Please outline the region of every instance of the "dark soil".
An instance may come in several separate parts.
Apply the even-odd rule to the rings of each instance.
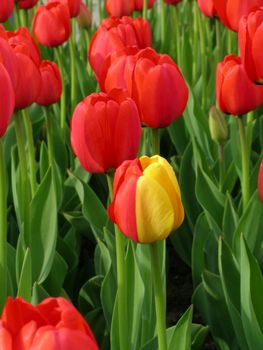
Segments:
[[[167,324],[169,327],[175,325],[178,320],[192,303],[191,299],[193,292],[192,278],[191,273],[191,269],[180,258],[175,251],[173,247],[169,245],[167,240],[168,267],[169,265],[167,280]],[[213,340],[210,334],[209,334],[205,342],[203,349],[206,350],[215,350],[217,349]],[[193,319],[193,323],[205,324],[202,319],[200,314],[194,309]]]

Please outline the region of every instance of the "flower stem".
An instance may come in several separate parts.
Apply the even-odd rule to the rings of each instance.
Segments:
[[[44,108],[45,112],[45,116],[47,125],[47,139],[48,151],[49,163],[51,167],[53,164],[53,146],[52,129],[52,123],[51,119],[52,117],[50,112],[50,108],[48,107],[49,108]]]
[[[62,83],[62,92],[60,102],[60,125],[62,132],[62,136],[64,140],[65,135],[66,121],[66,97],[65,84],[63,70],[64,72],[63,65],[59,46],[58,48],[55,49],[55,52],[59,67],[61,75]]]
[[[173,24],[175,29],[176,39],[176,51],[177,63],[180,69],[182,68],[181,65],[181,43],[180,26],[179,18],[178,11],[179,13],[178,6],[172,6],[173,13],[174,15],[174,19]]]
[[[218,143],[218,154],[219,170],[219,188],[221,192],[223,187],[224,173],[224,162],[223,149],[223,145],[220,143]]]
[[[147,19],[147,14],[148,4],[148,0],[143,0],[143,19]]]
[[[242,117],[238,117],[238,123],[240,140],[241,150],[242,171],[242,177],[241,181],[242,193],[243,207],[243,211],[244,211],[248,203],[250,194],[249,173],[249,159],[247,146],[247,142],[245,132],[244,121]]]
[[[200,11],[197,11],[198,23],[199,31],[200,37],[199,35],[200,41],[200,48],[201,64],[202,84],[202,106],[204,110],[206,107],[206,95],[207,77],[207,71],[206,50],[205,34],[204,21],[203,19]],[[197,9],[197,5],[195,5],[196,7]]]
[[[5,303],[7,295],[7,208],[6,180],[5,165],[3,147],[2,139],[0,137],[0,287],[1,285],[0,292],[0,310],[1,312]]]
[[[158,128],[154,128],[156,129],[151,129],[152,131],[152,154],[155,155],[159,155],[160,153],[160,132]]]
[[[165,303],[163,287],[163,281],[161,271],[160,262],[161,260],[158,253],[158,242],[155,242],[150,245],[152,271],[154,287],[155,295],[155,302],[156,314],[157,324],[158,346],[158,350],[167,350],[166,325],[166,321],[165,316],[166,316],[165,307]]]
[[[117,225],[114,225],[115,231],[116,256],[117,264],[117,284],[118,306],[118,313],[119,331],[119,335],[120,349],[128,349],[128,335],[126,327],[127,321],[127,307],[126,294],[125,271],[125,253],[124,238]],[[112,200],[113,179],[113,175],[107,175],[107,180],[109,191],[110,197]]]
[[[32,126],[27,108],[22,111],[26,133],[27,143],[28,141],[29,163],[30,183],[32,196],[33,196],[37,189],[36,172],[35,158],[34,143]]]
[[[76,104],[76,61],[74,45],[75,37],[75,28],[76,28],[75,24],[75,20],[76,19],[72,18],[72,30],[69,42],[70,54],[70,62],[71,82],[71,114]]]
[[[161,9],[160,7],[161,17],[161,50],[163,51],[165,48],[165,44],[166,30],[165,13],[166,8],[165,4],[163,0],[161,0],[160,3]]]

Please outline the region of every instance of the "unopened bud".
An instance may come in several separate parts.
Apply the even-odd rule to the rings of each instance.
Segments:
[[[221,111],[214,106],[213,105],[210,109],[209,114],[209,127],[210,133],[212,140],[216,142],[216,143],[220,143],[226,140],[228,136],[228,130],[226,121]]]
[[[78,24],[81,28],[88,29],[90,28],[92,21],[91,13],[90,12],[86,5],[82,2],[81,2],[79,15],[77,16],[77,20]]]

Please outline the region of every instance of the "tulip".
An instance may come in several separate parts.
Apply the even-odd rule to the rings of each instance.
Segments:
[[[2,102],[1,104],[0,102],[0,137],[2,137],[5,133],[13,113],[15,105],[15,98],[13,85],[10,77],[7,70],[6,69],[1,58],[1,52],[0,55],[0,94]]]
[[[209,129],[212,140],[217,143],[220,144],[226,140],[228,136],[228,129],[226,120],[223,115],[221,111],[214,106],[213,105],[210,109],[209,114]]]
[[[80,10],[81,0],[48,0],[48,4],[54,2],[59,2],[64,4],[69,7],[68,8],[70,13],[70,17],[75,17],[79,15]]]
[[[42,83],[41,84],[41,89],[36,101],[39,105],[46,106],[58,102],[60,98],[62,91],[62,84],[61,77],[59,69],[55,63],[47,60],[43,60],[40,65],[39,68],[41,76]]]
[[[133,46],[141,49],[150,46],[152,42],[151,31],[148,21],[141,18],[133,19],[129,17],[124,17],[120,19],[114,18],[108,18],[103,20],[97,31],[92,38],[89,48],[88,54],[89,62],[97,77],[99,78],[102,70],[103,64],[106,59],[110,54],[124,50],[127,47]]]
[[[238,37],[239,41],[240,53],[242,62],[250,79],[255,82],[263,84],[263,57],[262,53],[263,41],[263,7],[254,10],[250,12],[248,16],[243,16],[240,22]]]
[[[106,4],[105,6],[107,13],[111,16],[117,17],[120,18],[120,17],[130,15],[134,10],[134,0],[124,0],[126,1],[120,0],[106,0]]]
[[[33,7],[37,4],[38,0],[18,0],[18,7],[22,9],[29,9]]]
[[[34,17],[33,26],[33,32],[35,36],[39,43],[46,46],[53,47],[60,45],[67,41],[70,35],[70,15],[68,6],[62,3],[58,2],[53,2],[46,5],[42,5],[38,7]]]
[[[22,109],[27,107],[37,100],[36,99],[39,94],[41,86],[41,76],[39,71],[40,57],[40,53],[38,48],[32,37],[31,37],[27,28],[22,27],[14,32],[7,32],[8,42],[16,56],[16,62],[17,74],[16,78],[15,99],[15,105],[16,109]]]
[[[0,13],[0,22],[5,22],[11,15],[13,11],[14,5],[14,0],[1,0]]]
[[[91,14],[89,10],[86,5],[82,2],[81,1],[80,8],[80,12],[78,16],[77,15],[77,20],[79,27],[86,29],[88,29],[91,27],[92,19]]]
[[[108,213],[112,221],[117,224],[122,233],[134,241],[142,243],[151,243],[156,241],[165,239],[171,232],[180,226],[184,218],[184,209],[182,204],[180,191],[176,176],[170,164],[163,158],[157,155],[152,157],[143,156],[138,159],[123,162],[120,167],[116,170],[113,187],[113,199],[108,209]]]
[[[21,298],[13,299],[9,297],[4,308],[0,324],[0,348],[8,350],[16,349],[17,350],[24,349],[47,350],[77,350],[81,349],[98,350],[96,341],[88,325],[76,309],[65,298],[47,298],[39,304],[34,306],[26,302]]]
[[[181,73],[174,61],[167,55],[158,54],[152,49],[149,48],[141,50],[133,57],[117,57],[110,66],[104,77],[106,92],[110,91],[114,86],[128,90],[129,95],[134,99],[137,105],[142,123],[152,128],[156,128],[165,127],[169,125],[182,114],[186,106],[188,98],[188,89]]]
[[[6,31],[5,34],[6,35],[5,39],[2,37],[0,32],[0,55],[2,64],[4,65],[9,75],[13,85],[14,89],[16,88],[17,76],[17,65],[16,56],[9,44],[8,44]]]
[[[236,115],[244,114],[258,107],[263,101],[263,86],[258,86],[252,83],[248,77],[244,67],[241,62],[240,57],[231,54],[225,57],[224,60],[217,65],[216,76],[216,96],[221,110],[225,113]]]
[[[128,97],[121,91],[113,90],[109,95],[102,93],[94,93],[90,95],[78,104],[74,111],[71,123],[71,144],[74,151],[84,169],[91,173],[102,173],[118,167],[124,160],[135,158],[137,154],[141,135],[140,121],[136,105],[132,99]]]
[[[216,10],[214,4],[214,0],[198,0],[197,2],[200,9],[202,13],[206,16],[210,17],[214,17],[216,14]]]
[[[137,11],[141,11],[143,10],[143,6],[144,2],[143,0],[134,0],[135,10]],[[155,2],[155,0],[147,0],[147,7],[148,9],[152,8]],[[182,0],[178,0],[180,1]]]
[[[262,159],[258,175],[258,189],[259,197],[263,204],[263,159]]]
[[[183,0],[161,0],[170,5],[176,5]]]
[[[239,22],[242,16],[248,15],[251,10],[256,7],[263,6],[263,0],[241,0],[243,1],[235,0],[213,0],[217,15],[223,23],[226,26],[230,29],[237,32],[239,27]]]

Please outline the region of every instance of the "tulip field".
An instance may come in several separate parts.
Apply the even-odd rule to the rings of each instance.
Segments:
[[[263,350],[263,0],[0,0],[0,350]]]

